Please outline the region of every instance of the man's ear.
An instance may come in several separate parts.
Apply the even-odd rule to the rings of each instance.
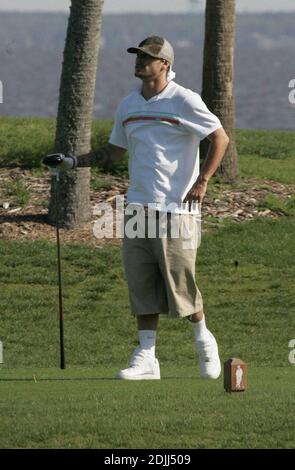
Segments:
[[[162,61],[165,66],[167,74],[168,74],[168,73],[170,69],[170,65],[168,61],[164,59],[162,59]]]

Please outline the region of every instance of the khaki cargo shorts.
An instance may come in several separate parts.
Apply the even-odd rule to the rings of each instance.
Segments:
[[[140,225],[141,237],[130,238],[126,234],[128,222],[130,226],[133,215],[124,214],[123,262],[125,273],[127,279],[131,311],[132,315],[146,315],[158,313],[167,314],[172,317],[185,317],[193,314],[203,309],[203,303],[201,294],[195,282],[195,268],[197,249],[200,243],[200,223],[197,233],[194,229],[192,236],[184,235],[181,230],[178,237],[173,236],[171,220],[176,216],[169,213],[156,212],[156,216],[153,220],[152,236],[151,238],[148,227],[150,220],[146,214],[136,226]],[[179,224],[191,222],[195,216],[190,214],[177,214]],[[166,236],[159,236],[160,226],[166,227]],[[162,217],[164,213],[164,222]]]

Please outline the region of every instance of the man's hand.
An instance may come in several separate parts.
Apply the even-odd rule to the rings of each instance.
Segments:
[[[66,156],[60,153],[56,153],[58,154],[52,154],[48,155],[42,159],[42,163],[47,166],[50,170],[54,170],[54,172],[58,171],[67,171],[76,168],[77,164],[77,160],[76,157],[72,156],[64,157]]]
[[[197,202],[201,204],[205,195],[207,188],[208,182],[210,178],[215,172],[220,164],[224,155],[229,142],[229,139],[225,132],[223,128],[221,127],[207,136],[210,141],[210,144],[207,155],[203,164],[201,170],[200,174],[196,181],[185,197],[184,202],[189,202],[189,210],[191,210],[191,206],[192,202]]]
[[[188,192],[184,199],[184,203],[188,202],[189,204],[189,211],[191,210],[191,206],[193,202],[197,202],[201,204],[203,200],[207,190],[208,180],[201,175],[200,174],[196,181]]]

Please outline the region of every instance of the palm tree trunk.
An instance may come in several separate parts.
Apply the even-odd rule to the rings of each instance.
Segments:
[[[238,175],[238,168],[237,153],[235,139],[235,108],[234,85],[234,53],[235,31],[235,0],[207,0],[206,4],[205,35],[205,40],[203,58],[203,72],[202,97],[210,110],[219,117],[224,128],[230,139],[230,142],[225,155],[218,172],[225,181],[235,181]],[[208,148],[208,141],[203,141],[201,149],[202,158],[204,158]]]
[[[55,143],[55,152],[60,152],[66,154],[84,154],[90,151],[91,141],[91,128],[96,79],[102,16],[103,0],[72,0],[65,45],[61,79]],[[90,219],[90,168],[80,168],[60,175],[60,186],[59,213],[60,225],[66,228],[71,228],[84,223]],[[55,178],[52,178],[51,197],[49,208],[49,221],[55,224]]]

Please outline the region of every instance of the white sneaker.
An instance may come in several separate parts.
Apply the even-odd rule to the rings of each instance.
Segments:
[[[137,348],[133,353],[128,368],[122,370],[117,374],[116,378],[120,379],[131,380],[155,380],[160,379],[160,369],[158,360],[152,356],[141,349]]]
[[[196,347],[199,354],[199,364],[200,374],[201,378],[206,378],[217,379],[221,372],[221,365],[218,353],[218,349],[217,342],[212,334],[208,329],[209,337],[206,341],[196,341]]]

